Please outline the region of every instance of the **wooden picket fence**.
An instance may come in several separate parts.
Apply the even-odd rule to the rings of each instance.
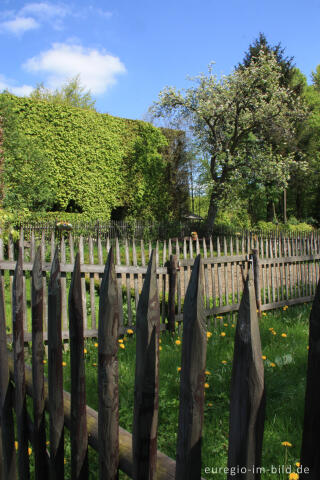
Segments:
[[[23,265],[21,248],[12,283],[13,353],[7,349],[7,343],[3,280],[0,274],[0,471],[4,480],[28,480],[30,476],[28,448],[31,442],[33,450],[36,480],[50,479],[64,480],[64,427],[69,428],[71,443],[71,480],[87,480],[89,475],[88,444],[99,452],[99,479],[117,480],[119,468],[135,480],[156,479],[199,480],[202,472],[201,457],[207,336],[202,263],[200,254],[195,259],[185,298],[183,325],[179,415],[176,457],[175,461],[157,451],[159,343],[160,323],[155,251],[152,251],[138,305],[136,324],[136,356],[135,391],[132,435],[119,427],[118,368],[119,295],[112,248],[109,252],[100,288],[98,343],[98,385],[99,407],[97,412],[86,406],[86,389],[84,361],[84,321],[80,259],[79,252],[75,259],[68,303],[71,376],[71,395],[63,390],[62,347],[62,279],[57,250],[52,261],[48,292],[48,379],[44,379],[44,289],[41,247],[36,252],[32,270],[32,368],[25,365],[24,354],[23,303]],[[254,281],[254,269],[250,268],[245,283],[239,310],[236,332],[231,387],[228,468],[244,468],[251,475],[243,477],[243,472],[234,476],[229,473],[228,478],[259,480],[260,474],[265,408],[264,368],[261,353],[261,347]],[[310,318],[309,355],[307,377],[306,404],[301,455],[301,464],[309,469],[309,474],[299,478],[320,479],[318,430],[320,389],[320,351],[318,347],[320,339],[320,286],[319,282]],[[26,395],[31,396],[33,401],[33,422],[27,412]],[[49,413],[49,432],[50,449],[46,445],[45,410]],[[16,455],[15,438],[19,444]]]
[[[57,238],[54,232],[50,232],[50,241],[46,236],[44,231],[38,240],[32,230],[25,239],[25,231],[21,229],[19,245],[22,251],[23,267],[23,320],[26,340],[31,340],[31,314],[27,307],[31,300],[31,272],[35,256],[36,246],[40,244],[43,259],[42,268],[42,279],[44,291],[48,289],[48,276],[56,246],[59,245],[62,292],[62,334],[64,339],[69,336],[67,298],[76,252],[80,254],[82,293],[82,304],[84,319],[84,331],[86,337],[97,336],[98,299],[97,290],[100,286],[104,270],[104,263],[112,245],[115,251],[115,267],[120,307],[119,316],[120,333],[124,333],[128,328],[135,328],[135,318],[142,286],[147,269],[147,262],[154,246],[161,317],[161,328],[166,328],[166,322],[172,331],[176,321],[182,322],[183,305],[195,255],[201,253],[203,260],[203,277],[205,296],[205,313],[208,318],[223,313],[238,311],[243,288],[243,278],[246,274],[249,264],[254,263],[257,294],[257,306],[261,311],[288,305],[312,301],[319,278],[320,240],[318,234],[294,236],[286,238],[281,236],[266,238],[250,235],[238,237],[212,237],[194,241],[191,237],[185,238],[181,241],[177,238],[145,245],[144,241],[111,239],[102,240],[101,236],[75,239],[71,233]],[[6,290],[7,300],[12,301],[11,295],[17,250],[11,237],[5,246],[0,237],[0,269],[5,277],[7,286]],[[44,303],[44,317],[47,318],[48,307],[45,294]],[[47,339],[47,325],[44,324],[44,335]]]

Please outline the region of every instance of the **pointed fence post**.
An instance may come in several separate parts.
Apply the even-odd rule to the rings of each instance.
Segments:
[[[158,377],[159,355],[160,311],[157,284],[155,251],[152,250],[145,279],[139,301],[136,319],[136,358],[134,404],[133,433],[133,480],[151,480],[156,478],[157,442],[158,402]]]
[[[118,476],[119,452],[119,403],[118,380],[118,357],[117,359],[118,345],[119,313],[117,282],[114,261],[114,256],[113,247],[111,247],[106,264],[103,277],[100,288],[98,342],[98,383],[99,387],[98,392],[99,399],[98,422],[99,456],[99,478],[102,480],[117,480]]]
[[[43,321],[43,299],[42,266],[40,246],[35,255],[32,273],[32,367],[33,391],[34,432],[33,433],[35,464],[35,480],[41,480],[47,477],[48,473],[48,467],[46,451],[45,409],[44,392],[44,364]]]
[[[178,430],[176,464],[176,480],[201,480],[201,462],[202,432],[204,408],[204,392],[206,357],[207,344],[206,323],[202,274],[202,263],[200,254],[196,257],[193,267],[185,298],[183,313],[183,333],[180,386],[179,426]]]
[[[13,406],[13,389],[10,381],[8,360],[6,328],[5,309],[3,290],[3,279],[0,271],[0,416],[2,448],[2,457],[0,460],[0,478],[3,471],[3,479],[10,480],[16,480],[17,476],[16,467],[16,457],[14,441],[15,438],[14,433]]]
[[[260,479],[260,473],[256,467],[261,467],[261,458],[265,410],[264,369],[262,357],[259,327],[256,309],[256,297],[252,270],[250,269],[244,286],[244,290],[240,305],[236,330],[231,385],[230,406],[229,441],[228,462],[229,472],[231,468],[246,467],[246,479],[255,480]],[[231,480],[236,480],[244,478],[242,472],[235,475],[229,473],[227,478]]]
[[[29,480],[30,476],[29,470],[28,439],[27,411],[26,404],[25,375],[24,352],[24,319],[25,305],[22,257],[22,250],[20,246],[18,260],[16,266],[13,282],[12,301],[12,317],[13,339],[14,363],[15,400],[15,406],[17,426],[18,454],[18,467],[19,479]]]
[[[88,440],[87,431],[86,408],[85,372],[84,355],[84,343],[83,328],[84,318],[82,296],[82,281],[80,267],[80,256],[78,251],[76,258],[69,293],[69,321],[70,343],[71,383],[71,423],[70,427],[71,447],[71,476],[72,480],[88,480]]]
[[[260,277],[260,273],[259,254],[259,250],[257,249],[253,249],[252,252],[253,268],[254,278],[254,282],[256,301],[256,308],[258,311],[258,316],[261,317],[262,310],[261,309],[261,298]]]
[[[58,248],[56,248],[54,255],[52,264],[48,289],[48,381],[49,403],[50,439],[50,480],[59,480],[64,478],[64,412],[63,389],[62,344],[61,332],[62,324],[61,277]]]
[[[315,480],[320,478],[320,447],[318,439],[319,434],[320,420],[320,352],[319,348],[320,338],[320,281],[319,281],[315,295],[310,315],[309,332],[309,345],[305,404],[303,431],[301,451],[301,458],[300,462],[303,470],[299,477],[301,479]]]

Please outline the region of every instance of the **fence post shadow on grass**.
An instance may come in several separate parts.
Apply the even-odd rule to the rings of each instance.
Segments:
[[[310,315],[309,330],[309,342],[308,361],[306,383],[305,404],[303,430],[300,462],[303,469],[299,478],[303,479],[316,480],[320,479],[320,446],[319,442],[320,420],[320,327],[320,281],[319,281],[315,295]]]
[[[195,480],[201,478],[201,459],[202,433],[204,410],[204,391],[207,341],[207,333],[202,276],[202,261],[199,253],[195,260],[185,299],[183,318],[183,334],[181,363],[179,421],[177,440],[176,469],[176,480]]]
[[[260,473],[257,467],[261,467],[261,460],[265,411],[264,368],[262,358],[260,335],[256,307],[256,300],[253,273],[250,268],[245,283],[239,311],[235,337],[231,384],[228,465],[229,471],[228,476],[229,480],[237,479],[256,480],[260,479]],[[237,473],[237,467],[242,468],[244,473],[231,474],[231,468]]]

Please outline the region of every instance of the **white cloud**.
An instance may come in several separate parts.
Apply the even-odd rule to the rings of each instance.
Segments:
[[[40,25],[39,24],[34,18],[30,17],[17,16],[15,19],[6,21],[1,23],[0,24],[0,32],[12,33],[16,35],[22,34],[23,33],[29,30],[37,29]]]
[[[67,7],[63,5],[56,5],[44,2],[38,3],[31,3],[27,4],[21,9],[19,13],[22,14],[32,15],[42,19],[46,19],[56,17],[63,17],[67,15],[68,11]]]
[[[49,50],[42,52],[37,56],[30,58],[23,66],[28,72],[39,73],[43,74],[47,76],[46,82],[49,88],[58,88],[67,80],[79,74],[80,74],[81,83],[86,89],[90,89],[92,93],[97,95],[105,92],[108,87],[116,83],[116,75],[127,72],[124,65],[119,58],[107,53],[99,51],[95,49],[88,49],[78,45],[72,45],[56,43]]]
[[[31,92],[33,89],[33,87],[28,85],[19,86],[15,86],[11,84],[13,82],[11,82],[4,77],[6,76],[0,75],[0,92],[7,90],[12,93],[18,96],[28,96]]]

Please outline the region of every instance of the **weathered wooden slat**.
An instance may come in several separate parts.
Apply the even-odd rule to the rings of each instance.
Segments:
[[[23,278],[22,261],[22,250],[20,246],[19,251],[19,255],[15,271],[13,283],[12,316],[14,363],[15,400],[15,407],[17,427],[18,453],[18,467],[19,479],[29,480],[30,476],[29,470],[28,439],[27,411],[26,406],[25,381],[24,348],[24,314],[23,316],[24,308]]]
[[[320,446],[317,438],[318,432],[317,427],[319,423],[320,407],[320,385],[319,381],[320,375],[320,353],[319,349],[320,335],[320,281],[319,283],[316,292],[310,315],[309,330],[309,344],[305,403],[303,430],[301,452],[301,465],[308,469],[308,473],[301,473],[299,478],[304,479],[316,479],[320,478]]]
[[[66,276],[66,272],[62,272],[60,273],[61,277],[61,307],[62,321],[62,325],[63,331],[67,331],[68,327],[68,320],[67,289]],[[64,236],[62,235],[60,242],[60,253],[61,263],[64,264],[66,263],[66,252]]]
[[[81,270],[81,283],[82,303],[82,310],[83,314],[84,328],[88,328],[87,317],[86,294],[86,292],[85,273]],[[79,247],[80,263],[84,265],[84,251],[83,236],[81,235],[79,239]],[[60,268],[61,274],[63,271],[63,269]]]
[[[159,282],[161,277],[162,276],[162,286],[161,284],[162,292],[161,311],[161,321],[164,325],[165,322],[166,314],[166,275],[160,275]],[[166,263],[167,259],[166,252],[166,240],[164,240],[163,247],[162,265],[163,267]]]
[[[118,480],[119,451],[119,403],[118,380],[118,357],[117,359],[118,345],[119,311],[117,285],[116,276],[114,266],[113,249],[111,248],[109,252],[100,289],[99,314],[98,355],[98,389],[99,405],[98,428],[99,452],[99,476],[100,480]]]
[[[224,266],[224,273],[225,291],[225,304],[228,305],[229,303],[229,288],[228,269],[228,263],[225,263]],[[224,238],[224,256],[228,256],[227,245],[227,241],[225,236]]]
[[[138,305],[136,324],[136,358],[134,404],[133,433],[132,449],[133,453],[133,480],[151,480],[156,478],[157,450],[158,397],[158,375],[159,353],[160,313],[157,286],[155,252],[153,251],[149,262],[148,269]]]
[[[123,311],[123,306],[122,285],[122,274],[119,272],[117,272],[117,266],[121,265],[120,251],[119,240],[117,236],[115,244],[116,254],[116,263],[117,283],[118,298],[119,308],[119,329],[123,327],[124,326]]]
[[[50,480],[59,480],[64,478],[64,413],[63,390],[62,346],[61,329],[62,308],[61,293],[61,276],[58,249],[56,249],[52,264],[48,290],[48,386],[49,398],[48,402],[50,431]]]
[[[221,263],[220,261],[217,265],[217,276],[218,290],[219,300],[219,304],[220,308],[223,304],[222,287],[221,267]],[[218,236],[217,239],[217,260],[220,260],[221,256],[220,244],[220,240]]]
[[[2,444],[0,466],[0,476],[3,475],[3,480],[16,480],[17,476],[16,465],[16,455],[14,442],[15,438],[13,412],[13,392],[12,385],[10,381],[8,360],[5,311],[5,307],[3,283],[3,279],[0,271],[0,397],[1,441]]]
[[[96,329],[96,319],[95,298],[95,288],[94,277],[94,273],[90,273],[90,296],[91,318],[91,327],[92,329]],[[94,264],[94,262],[93,242],[91,234],[89,237],[89,260],[90,264]]]
[[[183,335],[180,380],[180,397],[176,463],[176,480],[186,480],[201,479],[201,455],[202,433],[204,406],[204,392],[206,357],[207,341],[203,292],[201,256],[199,254],[195,260],[187,292],[183,317]]]
[[[50,257],[52,263],[54,257],[55,251],[55,236],[54,229],[51,233],[51,246]],[[42,257],[42,261],[45,261],[45,257]],[[73,263],[72,260],[71,263]]]
[[[216,307],[216,286],[215,277],[214,264],[212,264],[211,267],[211,277],[212,291],[213,307]],[[210,257],[213,258],[214,258],[213,245],[212,237],[210,235],[210,244],[209,242],[210,250]]]
[[[260,473],[257,473],[257,467],[261,467],[261,459],[265,409],[264,370],[258,321],[256,310],[256,302],[253,275],[251,269],[249,271],[240,306],[236,330],[231,384],[228,462],[228,468],[245,467],[247,472],[251,472],[248,478],[255,480],[260,478]],[[229,470],[227,478],[232,479],[233,477]]]
[[[74,258],[75,260],[74,251],[74,241],[73,236],[71,232],[69,232],[69,247],[70,263],[73,264],[74,264]],[[101,244],[101,239],[100,242]]]
[[[71,450],[71,475],[73,480],[88,480],[88,441],[87,430],[86,407],[85,370],[84,357],[84,339],[83,335],[84,321],[82,296],[81,291],[82,287],[80,267],[80,256],[78,252],[75,261],[75,265],[69,292],[69,324],[70,346],[71,386],[71,423],[70,428]]]
[[[23,323],[23,327],[24,331],[28,331],[27,320],[27,310],[26,279],[25,272],[26,271],[22,270],[22,276],[23,300],[22,307]],[[24,231],[22,227],[21,227],[20,231],[19,248],[19,256],[20,254],[20,250],[21,248],[21,253],[22,263],[22,265],[25,259],[24,244]]]
[[[126,273],[126,290],[127,306],[128,322],[128,326],[132,327],[132,318],[131,297],[131,292],[130,277],[130,273]],[[126,237],[125,242],[125,260],[126,266],[130,266],[129,250],[128,241]]]
[[[180,318],[182,310],[181,297],[181,279],[180,260],[180,248],[178,238],[176,238],[176,254],[178,262],[177,271],[177,309],[178,317]]]
[[[169,278],[169,285],[168,308],[168,330],[175,333],[175,308],[176,300],[175,302],[177,283],[177,269],[178,261],[176,255],[170,255]]]
[[[209,309],[210,307],[210,302],[209,285],[208,268],[208,264],[204,263],[204,280],[205,290],[206,304],[206,308]],[[205,260],[207,257],[207,250],[206,241],[204,237],[203,242],[203,254]]]
[[[134,275],[134,283],[135,301],[135,306],[137,310],[137,307],[139,299],[139,292],[138,275],[136,272]],[[137,266],[137,256],[135,239],[133,239],[133,266]]]
[[[47,477],[49,471],[46,454],[46,438],[45,419],[44,396],[44,353],[43,330],[43,291],[42,276],[41,251],[40,246],[35,254],[34,265],[32,273],[32,367],[33,389],[33,412],[34,416],[33,423],[33,443],[35,462],[35,480],[42,480]]]
[[[192,237],[189,237],[189,251],[190,259],[193,260],[193,242]]]
[[[184,278],[184,297],[185,295],[187,290],[188,278],[188,268],[186,264],[185,265],[183,264],[187,262],[187,245],[186,238],[184,238],[183,251],[183,260],[180,261],[180,266],[184,267],[183,268]]]

